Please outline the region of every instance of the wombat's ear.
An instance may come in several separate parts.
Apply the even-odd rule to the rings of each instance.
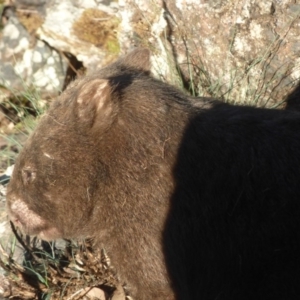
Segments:
[[[101,122],[105,122],[112,112],[113,104],[111,100],[111,88],[108,80],[104,79],[94,79],[87,82],[80,88],[79,93],[76,100],[76,114],[79,120],[89,126],[92,127],[95,122],[97,117],[103,121]]]
[[[132,51],[123,57],[119,60],[119,63],[127,67],[140,70],[144,72],[150,72],[151,67],[150,58],[150,50],[146,48],[137,48]]]

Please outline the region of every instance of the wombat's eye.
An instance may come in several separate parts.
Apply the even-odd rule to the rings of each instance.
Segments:
[[[26,185],[33,182],[36,177],[36,172],[32,170],[28,169],[23,169],[22,171],[22,175],[23,183]]]

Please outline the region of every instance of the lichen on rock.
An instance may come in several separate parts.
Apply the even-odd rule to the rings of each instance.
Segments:
[[[104,47],[110,52],[119,53],[120,49],[116,34],[117,32],[120,21],[117,17],[109,15],[105,12],[98,9],[92,8],[84,10],[79,19],[76,20],[73,24],[73,31],[76,36],[84,41],[95,45],[99,47]]]

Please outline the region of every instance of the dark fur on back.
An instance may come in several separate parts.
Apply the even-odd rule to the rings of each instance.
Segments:
[[[148,50],[138,49],[94,74],[76,81],[56,100],[24,147],[17,160],[7,196],[7,208],[12,221],[26,232],[46,239],[94,237],[96,246],[105,248],[123,281],[127,282],[135,299],[176,299],[216,299],[273,299],[277,295],[282,295],[281,299],[291,299],[300,292],[299,278],[300,228],[299,213],[300,122],[298,113],[233,106],[206,99],[192,99],[172,87],[149,76],[150,63]]]
[[[300,188],[299,184],[300,174],[300,114],[276,110],[258,109],[247,107],[234,107],[223,103],[200,113],[190,121],[180,145],[176,165],[174,169],[175,187],[171,200],[171,206],[164,234],[165,256],[179,299],[296,299],[300,296],[300,261],[299,257],[300,243]]]

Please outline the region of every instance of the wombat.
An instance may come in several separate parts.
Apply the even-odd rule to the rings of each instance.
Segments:
[[[94,238],[95,247],[105,247],[122,280],[127,283],[133,299],[286,299],[296,299],[300,294],[300,115],[296,112],[237,106],[233,106],[216,100],[190,97],[173,87],[150,76],[150,52],[146,49],[137,49],[94,74],[74,82],[52,105],[26,143],[17,160],[7,194],[7,209],[11,220],[25,232],[47,240],[59,238]]]

